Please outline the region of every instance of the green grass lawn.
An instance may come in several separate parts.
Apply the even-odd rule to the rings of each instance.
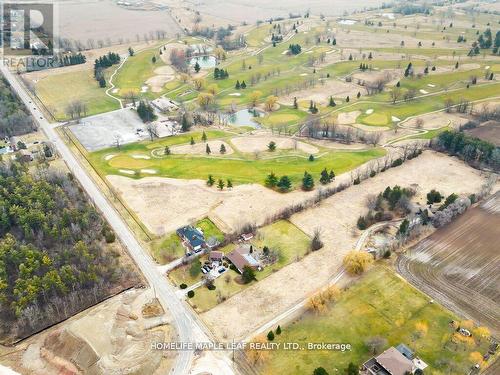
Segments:
[[[118,89],[119,87],[119,95],[123,96],[126,93],[132,91],[136,93],[141,93],[141,87],[145,85],[147,80],[155,75],[154,71],[155,69],[165,65],[160,57],[158,48],[154,48],[148,50],[142,51],[128,58],[127,60],[114,77],[113,82]],[[162,93],[152,93],[148,91],[145,95],[149,97],[155,97],[160,95]],[[156,63],[151,62],[154,55],[156,58]],[[173,90],[177,85],[174,87],[170,86]]]
[[[310,342],[349,343],[352,347],[352,351],[296,351],[292,352],[279,350],[270,352],[270,356],[258,371],[261,373],[298,375],[311,374],[316,367],[323,367],[331,374],[343,374],[350,361],[359,366],[373,355],[365,345],[365,340],[371,337],[380,336],[387,339],[388,343],[387,347],[404,343],[416,352],[429,366],[425,373],[431,374],[433,370],[441,371],[434,374],[448,374],[449,365],[444,361],[451,361],[456,367],[454,374],[465,374],[472,364],[468,358],[471,351],[478,351],[477,347],[455,350],[454,344],[449,343],[453,331],[448,322],[459,319],[440,305],[429,303],[429,298],[408,284],[389,269],[382,266],[376,266],[346,291],[342,295],[337,303],[320,315],[306,313],[290,325],[282,328],[282,333],[274,340],[278,342],[295,342],[303,344]],[[424,322],[428,327],[428,333],[418,339],[414,339],[415,323]],[[484,353],[486,340],[478,350]]]
[[[214,307],[222,301],[241,291],[252,284],[261,280],[285,266],[305,256],[310,250],[310,238],[303,232],[289,221],[281,220],[270,225],[259,229],[257,235],[251,242],[254,247],[261,249],[266,245],[272,251],[276,251],[278,255],[278,262],[266,267],[261,271],[256,273],[257,281],[247,285],[243,284],[239,281],[239,274],[231,269],[227,273],[216,279],[215,283],[216,289],[211,291],[204,287],[196,289],[194,297],[188,301],[199,312],[206,311]],[[184,275],[188,272],[184,270],[176,270],[174,276],[178,280],[180,276]],[[221,249],[226,253],[234,249],[234,244]],[[185,266],[188,270],[190,266]]]
[[[74,71],[65,73],[49,75],[36,83],[36,93],[45,106],[53,113],[57,120],[67,120],[66,109],[69,104],[74,101],[82,101],[87,107],[87,115],[92,115],[111,111],[120,108],[118,101],[110,97],[105,94],[106,88],[100,88],[98,83],[94,78],[92,70]],[[110,73],[109,68],[106,72],[107,81]]]
[[[195,132],[167,138],[154,142],[142,142],[124,146],[119,150],[115,148],[103,150],[90,154],[90,159],[95,167],[99,169],[105,174],[120,174],[120,169],[129,169],[138,172],[132,177],[137,178],[148,176],[141,173],[140,169],[153,169],[157,171],[156,175],[174,178],[195,179],[205,179],[211,174],[215,179],[232,180],[234,184],[253,183],[263,184],[266,177],[270,172],[274,172],[278,175],[288,175],[296,188],[301,181],[304,171],[309,171],[318,181],[320,172],[325,168],[334,170],[337,175],[349,171],[370,160],[385,155],[385,150],[378,148],[362,151],[334,151],[327,149],[323,149],[313,162],[308,160],[309,155],[295,150],[271,152],[263,152],[259,155],[259,159],[255,159],[255,155],[239,153],[226,155],[177,155],[163,156],[163,150],[166,145],[185,144],[193,137],[196,142],[201,142],[201,132]],[[233,136],[233,134],[221,131],[206,131],[209,139],[223,139]],[[132,158],[133,154],[151,155],[152,151],[154,156],[150,159],[142,159]],[[109,160],[105,160],[108,154],[117,155]]]

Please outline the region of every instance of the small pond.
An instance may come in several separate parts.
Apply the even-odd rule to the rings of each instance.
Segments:
[[[244,109],[228,115],[229,124],[236,126],[249,126],[257,129],[261,127],[259,123],[255,121],[255,118],[262,117],[263,113],[257,110],[253,109]]]
[[[198,62],[198,63],[202,69],[206,69],[215,67],[217,64],[217,60],[214,56],[209,55],[205,56],[201,56],[193,57],[190,61],[190,65],[193,66]]]

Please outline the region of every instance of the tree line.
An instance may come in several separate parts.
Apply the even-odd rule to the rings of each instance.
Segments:
[[[489,167],[496,171],[500,171],[500,148],[489,142],[468,135],[463,132],[447,130],[439,135],[436,140],[432,142],[432,146],[436,149],[441,151],[445,151],[452,155],[458,156],[466,162],[473,166],[479,167],[484,166]]]
[[[104,75],[104,70],[116,64],[120,63],[121,58],[120,58],[119,54],[111,52],[107,52],[109,54],[101,56],[95,60],[94,65],[94,75],[95,79],[99,82],[100,87],[106,87],[106,83]]]
[[[7,80],[2,75],[0,82],[0,138],[9,137],[28,133],[35,130],[36,126],[32,118],[23,104],[12,90]]]

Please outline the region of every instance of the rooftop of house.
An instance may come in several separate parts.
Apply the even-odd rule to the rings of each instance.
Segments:
[[[194,226],[187,226],[180,228],[177,230],[177,234],[181,237],[187,240],[193,248],[197,248],[198,246],[202,246],[205,242],[203,233],[198,229],[193,227]]]
[[[209,258],[213,260],[219,260],[223,259],[224,255],[224,253],[220,251],[211,251],[209,255]]]
[[[375,358],[378,363],[386,370],[393,375],[404,375],[412,372],[413,365],[411,361],[395,348],[391,347],[385,351]]]
[[[252,247],[249,245],[243,245],[239,246],[228,254],[226,256],[241,273],[245,266],[251,267],[256,269],[260,264],[253,256],[251,252]]]
[[[407,346],[406,345],[401,343],[402,344],[397,345],[396,348],[400,353],[408,359],[411,360],[413,360],[414,356],[414,352]]]

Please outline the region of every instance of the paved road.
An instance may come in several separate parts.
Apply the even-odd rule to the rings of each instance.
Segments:
[[[29,110],[47,137],[54,145],[70,170],[80,183],[94,203],[101,211],[144,275],[150,285],[154,289],[159,300],[163,307],[169,311],[178,335],[178,340],[182,342],[209,342],[213,340],[208,337],[204,328],[184,302],[179,300],[175,293],[175,289],[167,282],[147,252],[143,249],[121,217],[108,201],[74,156],[55,130],[56,125],[50,124],[18,80],[2,63],[0,69],[4,76]],[[171,373],[178,375],[185,375],[189,373],[194,353],[190,351],[180,351]]]

